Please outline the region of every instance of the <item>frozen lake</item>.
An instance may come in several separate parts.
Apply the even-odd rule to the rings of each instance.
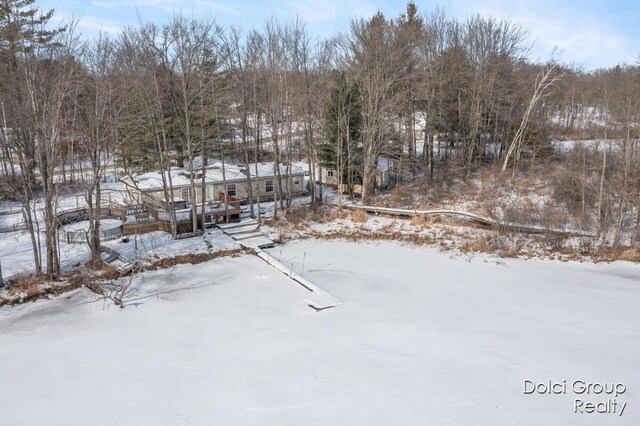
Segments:
[[[301,301],[310,293],[253,256],[219,259],[195,266],[185,265],[136,277],[126,310],[94,300],[94,295],[84,289],[47,301],[0,310],[0,388],[3,424],[167,424],[382,424],[593,424],[640,425],[640,266],[631,263],[597,264],[508,259],[441,253],[434,248],[411,247],[393,243],[356,243],[308,240],[289,243],[271,250],[271,255],[301,273],[304,258],[304,275],[343,301],[344,305],[316,313]],[[524,395],[523,382],[528,379],[536,382],[581,380],[598,383],[624,383],[627,391],[621,395],[574,395],[570,388],[563,394]],[[627,404],[623,414],[574,414],[574,399],[597,403],[612,398]]]

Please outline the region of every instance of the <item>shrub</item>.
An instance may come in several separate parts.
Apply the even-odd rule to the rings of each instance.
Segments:
[[[368,217],[367,213],[363,210],[357,209],[352,211],[350,215],[350,219],[354,222],[363,223],[367,222],[368,218]]]

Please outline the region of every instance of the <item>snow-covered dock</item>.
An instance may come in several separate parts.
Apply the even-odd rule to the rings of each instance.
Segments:
[[[293,271],[293,267],[288,267],[279,261],[270,256],[270,254],[258,248],[259,249],[255,249],[255,254],[267,263],[283,273],[289,278],[304,287],[312,293],[310,296],[304,299],[305,303],[317,311],[341,305],[343,302],[314,283],[297,272]]]

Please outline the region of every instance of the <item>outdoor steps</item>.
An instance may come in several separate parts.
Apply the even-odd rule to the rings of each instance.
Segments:
[[[258,231],[259,227],[257,225],[253,225],[249,224],[251,225],[245,225],[245,226],[228,229],[225,229],[224,232],[230,235],[237,235],[241,234],[254,233]]]
[[[231,234],[231,236],[234,240],[238,241],[242,241],[253,238],[260,237],[267,237],[263,234],[258,232],[252,232],[250,233]]]
[[[109,247],[100,245],[100,250],[103,261],[113,266],[117,269],[121,271],[127,270],[132,267],[132,261],[127,258],[117,251]]]
[[[225,234],[231,237],[235,241],[240,242],[244,246],[256,249],[269,247],[273,247],[274,242],[264,234],[259,231],[260,224],[254,219],[248,218],[249,219],[244,219],[239,222],[218,224],[216,226]]]
[[[249,218],[247,219],[242,219],[242,220],[238,222],[222,223],[217,224],[217,226],[221,229],[225,230],[230,230],[236,228],[240,228],[248,226],[259,226],[259,223],[254,219]]]

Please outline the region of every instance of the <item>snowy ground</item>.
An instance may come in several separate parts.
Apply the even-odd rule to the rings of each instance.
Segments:
[[[31,239],[27,231],[17,231],[0,234],[0,262],[2,266],[3,277],[6,281],[15,275],[32,273],[35,271],[33,250]],[[70,244],[60,241],[59,246],[61,266],[64,271],[68,271],[80,265],[89,259],[89,250],[87,244]],[[45,249],[42,247],[41,254],[43,262],[46,266],[46,256]],[[40,239],[44,247],[45,235],[44,231],[40,233]]]
[[[565,153],[576,147],[583,147],[600,151],[607,150],[619,150],[620,148],[621,141],[611,139],[606,141],[601,139],[598,140],[590,139],[588,140],[556,140],[552,141],[553,148],[560,153]]]
[[[83,289],[51,300],[0,309],[0,388],[4,423],[13,425],[32,424],[376,424],[556,424],[640,424],[640,266],[628,263],[586,264],[454,255],[431,248],[406,246],[389,242],[372,244],[306,240],[271,249],[271,255],[302,273],[307,277],[345,302],[342,306],[316,313],[301,302],[310,293],[253,256],[217,259],[197,266],[187,265],[146,273],[136,279],[125,310],[93,300],[93,295]],[[585,380],[602,383],[623,382],[628,390],[616,400],[628,403],[623,414],[573,414],[573,395],[523,395],[523,380]],[[587,395],[585,401],[606,401],[609,395]]]
[[[88,232],[90,228],[90,221],[85,219],[84,221],[74,222],[60,227],[60,232],[77,231],[81,231]],[[123,224],[122,220],[105,218],[100,220],[100,226],[101,230],[108,230],[119,227]]]

